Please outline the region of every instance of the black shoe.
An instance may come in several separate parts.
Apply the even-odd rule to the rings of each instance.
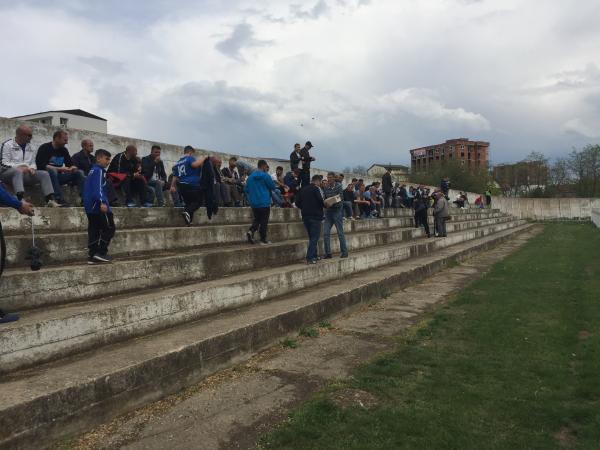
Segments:
[[[345,254],[341,254],[340,257],[341,258],[348,258],[348,254],[346,252]]]
[[[260,243],[260,245],[268,245],[272,244],[272,242],[267,240],[261,240]]]
[[[105,254],[95,254],[93,257],[94,260],[101,263],[110,263],[112,262],[112,258],[109,256]]]
[[[99,261],[96,261],[93,256],[89,256],[91,257],[88,257],[88,265],[95,265],[99,263]]]
[[[187,211],[183,211],[181,214],[185,222],[188,227],[191,226],[192,222],[191,216],[190,215]]]
[[[72,206],[70,204],[63,200],[61,200],[59,201],[56,202],[63,208]]]
[[[250,244],[254,244],[255,242],[253,237],[253,233],[251,231],[247,231],[246,235],[247,239]]]
[[[317,264],[317,259],[313,259],[311,260],[307,260],[307,264]]]
[[[330,254],[328,254],[326,255],[321,259],[332,259],[332,255]]]

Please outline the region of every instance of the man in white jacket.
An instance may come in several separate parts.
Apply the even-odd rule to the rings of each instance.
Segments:
[[[32,136],[32,128],[26,125],[20,125],[16,130],[15,138],[7,140],[0,145],[0,180],[11,184],[18,199],[22,200],[24,196],[24,186],[29,185],[40,184],[42,192],[49,207],[56,207],[60,206],[54,199],[54,191],[50,177],[47,171],[40,170],[36,170],[35,158],[36,154],[30,143]]]

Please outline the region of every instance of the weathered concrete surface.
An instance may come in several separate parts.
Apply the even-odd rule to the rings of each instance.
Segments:
[[[131,292],[138,292],[142,289],[163,287],[175,284],[211,279],[242,271],[267,267],[284,262],[293,263],[304,259],[307,241],[303,238],[279,243],[266,247],[261,246],[239,245],[193,247],[185,250],[149,254],[140,249],[141,254],[117,261],[108,266],[88,266],[84,254],[77,265],[48,267],[36,272],[24,268],[7,270],[3,275],[0,293],[0,307],[8,310],[25,309],[75,301],[79,301]],[[397,242],[413,237],[423,237],[422,231],[408,228],[391,228],[385,231],[385,225],[402,226],[410,219],[391,218],[378,221],[361,221],[346,225],[359,233],[348,234],[347,239],[350,251],[374,245]],[[487,218],[461,222],[454,222],[447,228],[451,231],[507,222],[512,219],[505,217],[497,217]],[[336,252],[338,248],[337,239],[333,238],[332,247]],[[188,232],[193,237],[196,230]]]
[[[600,201],[593,205],[592,212],[592,221],[596,226],[596,227],[600,228]]]
[[[583,220],[590,221],[592,214],[592,209],[600,209],[600,199],[572,198],[544,198],[540,199],[528,198],[515,198],[493,197],[492,202],[493,207],[499,209],[503,212],[522,219],[541,220]]]
[[[352,253],[349,258],[324,261],[317,265],[292,264],[281,254],[279,266],[183,287],[178,287],[130,296],[101,299],[93,302],[79,303],[64,307],[33,311],[20,320],[0,328],[0,372],[14,370],[90,349],[99,345],[115,342],[167,328],[225,310],[251,304],[297,292],[308,287],[351,276],[357,273],[404,261],[414,255],[427,255],[452,245],[475,239],[522,225],[520,221],[511,221],[479,226],[477,221],[459,222],[448,227],[451,234],[445,239],[428,239],[393,245],[389,243],[407,237],[393,231],[348,236],[350,247],[364,250]],[[272,246],[268,255],[273,255],[277,247]],[[237,261],[240,256],[236,253],[229,253]],[[409,236],[419,230],[407,229]],[[223,270],[220,274],[230,274],[232,270]],[[462,231],[456,231],[452,227],[466,228]],[[381,241],[376,239],[381,234]]]
[[[43,446],[53,439],[74,433],[172,393],[199,381],[219,369],[252,355],[283,335],[329,316],[439,270],[449,263],[495,245],[530,227],[526,225],[483,237],[483,230],[477,230],[478,239],[438,250],[433,254],[420,257],[416,254],[409,260],[308,289],[278,299],[219,314],[188,324],[121,344],[102,347],[92,352],[3,377],[0,385],[0,448],[35,448]]]
[[[332,322],[332,331],[321,329],[318,338],[299,338],[300,345],[297,349],[272,348],[231,370],[226,370],[183,392],[119,418],[71,442],[67,447],[75,449],[102,449],[161,450],[167,448],[187,449],[206,448],[214,449],[253,448],[260,436],[285,419],[289,409],[309,397],[328,381],[347,378],[356,365],[371,359],[379,352],[394,349],[395,338],[438,304],[446,301],[466,285],[484,274],[489,267],[517,249],[538,231],[532,230],[464,262],[435,275],[435,284],[431,277],[392,293],[386,299],[357,310]],[[359,392],[349,398],[362,405],[362,398]]]

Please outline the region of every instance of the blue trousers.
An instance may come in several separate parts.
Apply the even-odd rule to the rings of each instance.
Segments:
[[[340,245],[340,251],[342,255],[346,255],[348,252],[343,226],[343,210],[341,206],[335,207],[326,210],[324,224],[324,239],[325,255],[331,255],[331,245],[330,241],[331,235],[331,229],[333,225],[335,225]]]
[[[309,242],[306,257],[307,261],[316,260],[318,255],[317,254],[317,246],[320,236],[321,231],[322,219],[313,217],[303,217],[303,222],[308,234],[309,238]]]
[[[85,177],[84,173],[80,170],[73,172],[65,173],[50,169],[48,171],[53,187],[55,196],[57,200],[65,200],[62,191],[61,186],[68,184],[72,186],[77,186],[79,191],[80,196],[83,196],[84,187],[85,181]]]

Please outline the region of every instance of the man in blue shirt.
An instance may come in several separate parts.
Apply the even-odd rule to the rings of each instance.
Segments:
[[[260,242],[263,246],[271,243],[267,240],[267,231],[270,214],[271,200],[271,192],[277,188],[269,173],[269,166],[265,160],[258,160],[258,170],[251,173],[247,180],[246,185],[244,190],[248,198],[249,203],[252,209],[254,218],[253,222],[247,233],[247,239],[250,243],[254,244],[254,233],[259,230]]]
[[[112,259],[108,255],[108,247],[116,231],[112,211],[109,204],[108,183],[106,179],[106,169],[110,163],[111,153],[103,149],[98,149],[95,153],[96,162],[92,167],[86,179],[84,190],[83,199],[84,206],[88,220],[88,247],[89,253],[88,260],[88,264],[106,263],[110,263]]]
[[[9,193],[0,185],[0,206],[6,206],[14,208],[24,215],[33,216],[34,212],[33,205],[23,200],[20,200]],[[6,252],[6,249],[1,223],[0,224],[0,276],[4,268]],[[19,320],[19,315],[6,313],[0,309],[0,323],[6,323]]]
[[[200,206],[202,202],[202,192],[200,186],[200,182],[202,170],[202,166],[207,158],[206,155],[198,159],[194,158],[195,149],[189,145],[184,148],[184,155],[173,167],[173,174],[171,188],[171,193],[178,192],[183,198],[185,203],[185,207],[182,214],[187,226],[191,226],[195,212]]]

